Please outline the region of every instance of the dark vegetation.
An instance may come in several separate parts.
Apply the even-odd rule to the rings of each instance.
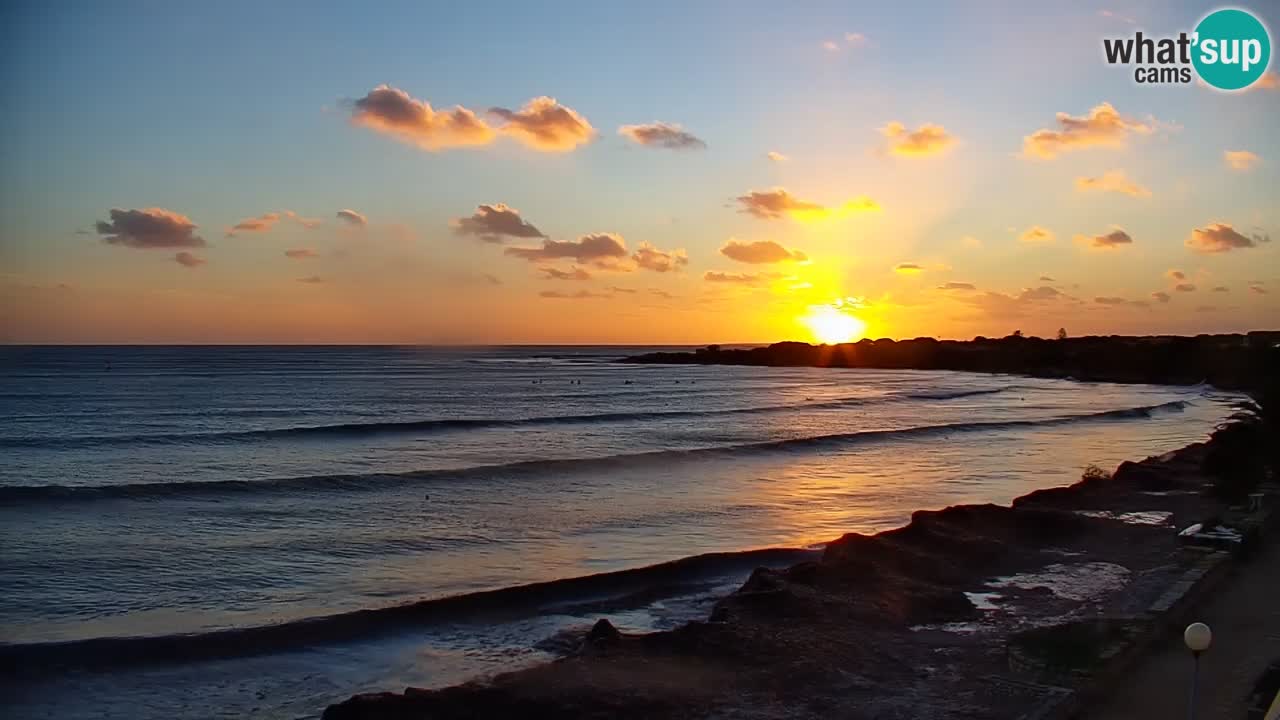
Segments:
[[[944,370],[1022,374],[1040,377],[1073,378],[1079,380],[1184,385],[1208,383],[1224,389],[1251,390],[1260,386],[1261,379],[1275,372],[1274,348],[1280,341],[1280,331],[1259,331],[1246,334],[1183,336],[1105,336],[1069,337],[1061,330],[1058,340],[1026,337],[1018,331],[1004,338],[977,337],[970,341],[939,340],[927,337],[899,341],[883,339],[836,345],[812,345],[800,342],[783,342],[756,348],[726,348],[716,345],[685,353],[653,353],[627,358],[624,362],[662,364],[706,364]]]

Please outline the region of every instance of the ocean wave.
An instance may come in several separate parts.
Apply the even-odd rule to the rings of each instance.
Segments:
[[[660,600],[708,591],[729,575],[745,575],[761,565],[780,567],[819,557],[821,550],[776,548],[736,552],[710,553],[635,569],[595,574],[422,601],[382,608],[369,609],[261,626],[159,636],[97,638],[60,642],[0,644],[0,667],[12,676],[70,669],[117,668],[136,665],[157,665],[267,654],[302,647],[369,639],[408,628],[459,622],[501,622],[544,614],[608,614],[644,607]]]
[[[978,421],[802,437],[760,442],[687,449],[673,449],[591,458],[536,460],[448,469],[350,475],[327,475],[258,480],[223,480],[200,482],[169,482],[84,486],[45,485],[0,487],[0,506],[112,499],[159,500],[169,498],[196,497],[252,493],[276,493],[340,491],[377,489],[396,484],[425,483],[446,480],[519,477],[631,467],[647,462],[668,463],[679,460],[709,457],[721,458],[838,448],[859,443],[973,432],[1055,426],[1086,422],[1134,420],[1148,418],[1157,412],[1180,411],[1188,405],[1188,401],[1172,401],[1160,404],[1030,420]]]
[[[163,445],[199,442],[212,443],[228,443],[288,439],[355,437],[395,434],[425,435],[435,433],[508,427],[567,425],[709,417],[848,407],[891,401],[916,400],[946,400],[999,393],[1017,388],[1007,386],[998,388],[932,392],[891,394],[873,397],[850,397],[824,401],[713,410],[640,411],[541,416],[525,418],[468,418],[346,423],[237,431],[57,437],[0,437],[0,447],[21,448],[38,448],[51,447],[68,449],[109,445]]]

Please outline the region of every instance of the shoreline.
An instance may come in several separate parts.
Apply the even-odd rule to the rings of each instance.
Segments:
[[[1010,717],[1045,701],[1046,685],[1013,681],[1009,646],[1036,629],[1106,617],[1140,618],[1206,555],[1185,550],[1176,529],[1227,514],[1228,507],[1201,492],[1208,479],[1200,469],[1210,442],[1199,442],[1154,458],[1122,463],[1110,479],[1087,478],[1069,486],[1032,491],[1007,505],[958,505],[935,511],[916,511],[907,525],[871,535],[850,533],[828,543],[820,558],[778,570],[759,567],[738,590],[719,600],[709,618],[671,630],[637,635],[621,634],[603,619],[564,658],[443,689],[357,695],[325,710],[326,720],[422,717],[444,718],[525,714],[571,717],[685,717],[722,711],[768,718],[770,706],[784,705],[792,716],[882,716],[896,707],[912,707],[915,717],[946,717],[957,701],[976,711],[1009,710]],[[1064,692],[1086,690],[1085,678]]]

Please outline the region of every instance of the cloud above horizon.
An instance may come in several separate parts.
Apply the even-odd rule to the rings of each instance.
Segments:
[[[415,99],[403,90],[382,83],[362,97],[351,102],[351,123],[387,135],[397,140],[431,152],[455,148],[484,146],[493,142],[501,135],[506,135],[533,149],[550,152],[565,152],[591,140],[596,133],[588,121],[575,111],[546,96],[533,98],[517,111],[495,106],[487,112],[505,122],[491,124],[473,110],[460,106],[438,111],[427,101]]]
[[[496,138],[496,131],[473,111],[460,106],[447,110],[435,110],[428,102],[415,99],[403,90],[382,84],[352,103],[351,122],[426,150],[435,151],[449,148],[486,145]]]
[[[1149,307],[1150,302],[1142,300],[1131,300],[1121,297],[1094,297],[1094,303],[1106,306],[1130,306],[1144,308]]]
[[[1270,242],[1270,237],[1264,234],[1256,233],[1246,236],[1235,230],[1232,225],[1224,223],[1213,223],[1206,227],[1194,229],[1186,242],[1186,246],[1197,252],[1209,254],[1227,252],[1235,249],[1254,248],[1260,243]]]
[[[879,205],[864,196],[848,201],[841,206],[830,208],[817,203],[800,199],[790,194],[786,189],[780,187],[765,191],[752,191],[735,199],[741,206],[739,212],[751,215],[760,219],[771,220],[787,217],[804,218],[819,218],[841,213],[879,210]]]
[[[236,237],[237,233],[245,232],[264,233],[271,229],[280,219],[281,215],[275,212],[268,212],[260,216],[243,219],[228,229],[225,234],[226,238]]]
[[[1131,134],[1151,134],[1155,129],[1156,121],[1143,122],[1121,115],[1109,102],[1103,102],[1090,110],[1087,115],[1078,117],[1062,112],[1056,114],[1057,128],[1038,130],[1024,138],[1023,156],[1044,159],[1051,159],[1062,153],[1092,147],[1122,147]]]
[[[1241,172],[1250,170],[1260,162],[1260,157],[1256,154],[1252,152],[1243,150],[1235,151],[1224,151],[1224,158],[1225,162],[1230,169]]]
[[[1167,293],[1162,291],[1158,291],[1151,293],[1151,297],[1157,301],[1161,303],[1167,303],[1171,300],[1171,296]]]
[[[206,264],[207,260],[192,253],[185,251],[175,253],[174,260],[179,264],[188,268],[194,268]]]
[[[1018,239],[1022,242],[1027,243],[1045,243],[1052,242],[1055,236],[1052,231],[1038,225],[1034,225],[1029,228],[1020,235]]]
[[[1094,249],[1114,249],[1127,244],[1132,244],[1133,240],[1129,234],[1119,227],[1115,227],[1112,231],[1102,235],[1093,236],[1077,235],[1073,238],[1076,242]]]
[[[681,125],[661,122],[655,122],[650,124],[630,125],[619,126],[618,134],[638,144],[645,146],[677,150],[683,150],[706,149],[705,141],[684,130]]]
[[[942,125],[927,123],[914,130],[908,130],[904,124],[893,120],[879,131],[886,137],[888,151],[894,155],[910,157],[923,157],[943,153],[954,144],[955,138],[947,132]]]
[[[595,130],[588,121],[574,110],[560,104],[554,98],[542,96],[529,100],[519,111],[498,107],[490,108],[489,112],[505,120],[506,124],[498,128],[501,132],[512,137],[528,147],[545,152],[567,152],[591,141],[595,135]]]
[[[590,280],[592,276],[585,270],[576,266],[567,271],[552,267],[543,267],[539,268],[540,272],[544,273],[544,279],[582,281]]]
[[[1128,195],[1134,197],[1151,197],[1151,191],[1138,184],[1127,177],[1123,170],[1117,169],[1105,172],[1101,177],[1078,177],[1075,181],[1075,189],[1080,192],[1113,192]]]
[[[937,287],[938,290],[951,291],[969,291],[976,290],[976,286],[974,284],[965,282],[947,282]]]
[[[519,210],[500,203],[492,205],[484,204],[478,206],[476,212],[470,217],[458,218],[452,221],[455,234],[463,236],[473,236],[485,242],[499,243],[509,238],[542,238],[546,236],[533,225],[521,217]]]
[[[782,163],[788,161],[789,157],[782,153],[775,151],[770,151],[766,153],[766,158],[775,163]]]
[[[608,269],[624,269],[618,263],[628,257],[625,241],[621,236],[614,233],[594,233],[581,236],[576,240],[564,241],[545,239],[540,247],[509,247],[504,250],[504,254],[534,262],[541,262],[562,259],[572,259],[581,264]]]
[[[774,241],[756,241],[747,243],[730,238],[719,250],[722,255],[736,261],[751,264],[769,264],[785,262],[804,262],[808,259],[804,252],[797,250],[792,250]]]
[[[669,272],[688,265],[688,258],[685,249],[678,249],[670,251],[663,251],[647,242],[641,242],[638,248],[632,256],[632,260],[641,268],[657,272]]]
[[[319,257],[319,253],[315,250],[311,248],[292,248],[284,251],[284,256],[288,258],[297,260],[314,258]]]
[[[911,275],[920,273],[924,271],[924,269],[921,265],[914,263],[900,263],[894,267],[894,272],[901,274],[907,274]]]
[[[601,293],[585,290],[581,290],[571,293],[567,293],[559,291],[548,290],[539,293],[539,297],[551,299],[602,299],[612,297],[607,293]]]
[[[336,217],[353,226],[364,227],[368,225],[368,220],[366,216],[354,210],[348,209],[342,209],[336,212]]]
[[[97,221],[94,227],[105,243],[141,249],[192,247],[205,247],[206,241],[195,233],[197,226],[185,215],[161,208],[153,207],[142,209],[124,209],[114,208],[109,211],[110,222]]]
[[[747,285],[757,285],[779,279],[785,275],[778,273],[735,273],[715,271],[706,271],[703,276],[704,281],[718,283],[725,283]]]

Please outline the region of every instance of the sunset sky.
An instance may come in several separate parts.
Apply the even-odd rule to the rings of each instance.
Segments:
[[[1199,333],[1277,328],[1280,309],[1280,64],[1248,91],[1228,95],[1199,85],[1138,86],[1130,69],[1105,64],[1102,38],[1189,31],[1216,3],[1151,1],[1119,4],[995,2],[973,3],[582,2],[578,3],[6,3],[0,11],[0,318],[0,341],[23,343],[719,343],[822,339],[833,318],[853,317],[852,336],[969,338],[977,334]],[[1275,5],[1244,4],[1277,32]]]

